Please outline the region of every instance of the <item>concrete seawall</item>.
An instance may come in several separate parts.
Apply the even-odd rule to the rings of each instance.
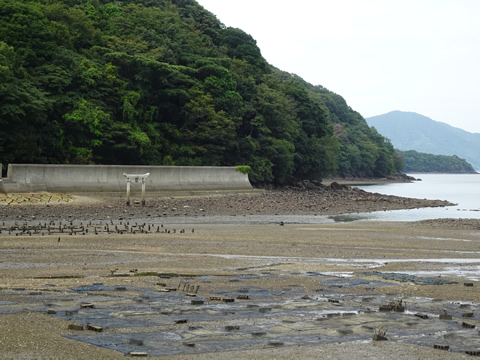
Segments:
[[[187,191],[243,190],[251,190],[252,188],[247,175],[237,171],[236,167],[154,166],[91,165],[11,164],[8,167],[7,177],[0,180],[0,192],[7,193],[44,192],[96,193],[109,192],[125,192],[127,181],[123,174],[150,174],[146,181],[146,192]],[[136,186],[133,182],[132,190],[135,191]]]

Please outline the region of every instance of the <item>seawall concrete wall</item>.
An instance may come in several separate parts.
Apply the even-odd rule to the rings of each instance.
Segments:
[[[146,192],[173,191],[203,191],[226,190],[248,190],[252,188],[247,175],[243,174],[232,167],[145,166],[95,165],[9,164],[6,178],[0,179],[0,192],[8,193],[19,192],[68,192],[72,193],[79,192],[125,192],[127,181],[123,174],[150,174],[146,181]],[[132,190],[136,192],[135,185],[132,181]]]

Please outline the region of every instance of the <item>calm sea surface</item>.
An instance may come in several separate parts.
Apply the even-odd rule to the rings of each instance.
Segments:
[[[430,208],[406,210],[400,210],[370,213],[365,213],[343,216],[343,221],[354,220],[401,221],[410,221],[439,218],[480,218],[480,174],[408,174],[414,177],[423,180],[410,183],[400,183],[390,184],[357,186],[366,191],[399,196],[424,199],[443,200],[447,200],[458,205],[442,208]],[[336,217],[335,220],[342,221],[342,217]]]

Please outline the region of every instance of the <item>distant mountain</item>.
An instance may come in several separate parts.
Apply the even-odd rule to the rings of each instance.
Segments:
[[[367,123],[372,126],[382,135],[390,139],[395,148],[402,151],[413,150],[420,152],[438,155],[455,155],[469,162],[476,170],[480,170],[480,134],[468,132],[441,122],[435,121],[425,116],[412,112],[393,111],[382,115],[366,118]]]

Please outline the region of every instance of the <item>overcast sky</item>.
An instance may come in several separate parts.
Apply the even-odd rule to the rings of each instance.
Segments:
[[[480,132],[480,0],[253,0],[196,0],[205,8],[214,14],[224,25],[242,29],[256,40],[262,54],[270,64],[282,70],[296,74],[315,85],[321,85],[342,96],[352,108],[367,117],[383,114],[394,110],[411,111],[471,132]]]

